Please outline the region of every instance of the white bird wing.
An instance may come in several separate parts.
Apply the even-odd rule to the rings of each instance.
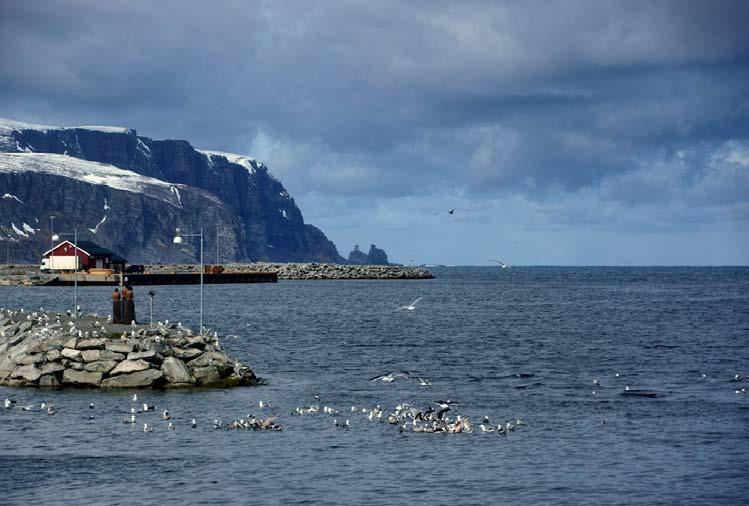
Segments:
[[[423,299],[423,297],[421,297],[417,298],[414,302],[412,302],[410,306],[415,306],[419,301]]]

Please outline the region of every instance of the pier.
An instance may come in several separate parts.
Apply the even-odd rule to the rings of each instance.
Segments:
[[[200,284],[200,273],[196,272],[160,272],[156,273],[134,273],[125,275],[130,285],[137,286],[160,285],[181,285]],[[203,284],[238,284],[261,283],[275,283],[279,280],[276,272],[225,272],[221,273],[203,273]],[[78,273],[76,283],[80,286],[119,286],[121,282],[120,275],[95,275]],[[74,274],[61,274],[45,282],[44,286],[72,286],[75,282]]]

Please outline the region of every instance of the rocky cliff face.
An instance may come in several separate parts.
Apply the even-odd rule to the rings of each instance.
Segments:
[[[56,128],[0,120],[0,229],[0,236],[12,238],[13,261],[38,261],[40,252],[48,249],[51,227],[49,216],[55,215],[55,230],[71,231],[76,225],[82,236],[114,250],[134,262],[152,262],[197,260],[199,240],[187,241],[178,249],[171,244],[175,226],[192,231],[204,228],[205,261],[215,261],[217,233],[222,260],[314,261],[343,262],[336,248],[319,229],[304,223],[302,214],[282,184],[270,174],[265,165],[249,157],[234,154],[196,150],[185,140],[155,140],[139,136],[131,129],[104,127]],[[56,170],[45,170],[51,164]]]

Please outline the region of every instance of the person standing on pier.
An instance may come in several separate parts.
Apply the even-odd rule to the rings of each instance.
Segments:
[[[124,309],[123,322],[121,323],[129,324],[136,320],[134,301],[134,293],[132,288],[128,283],[122,291],[122,295],[124,302]]]
[[[112,294],[113,309],[112,314],[112,323],[116,324],[120,324],[122,322],[121,301],[121,295],[118,288],[115,288]]]

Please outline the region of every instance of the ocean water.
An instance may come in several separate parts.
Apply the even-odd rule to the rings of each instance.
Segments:
[[[122,423],[132,404],[130,391],[112,392],[0,388],[0,399],[15,398],[18,407],[0,411],[0,504],[89,504],[373,504],[396,503],[471,504],[745,504],[749,493],[749,395],[734,392],[749,387],[749,380],[732,381],[736,373],[749,377],[749,268],[438,268],[432,281],[288,281],[275,284],[206,286],[206,325],[219,331],[227,351],[249,364],[268,384],[254,388],[190,391],[140,391],[139,401],[156,404],[156,412],[140,415],[137,427]],[[368,420],[350,406],[391,408],[403,401],[420,408],[445,397],[459,402],[451,414],[469,416],[478,424],[485,415],[495,423],[523,418],[528,425],[507,435],[400,433],[397,426]],[[72,305],[72,288],[1,287],[0,306],[65,310]],[[198,287],[155,287],[155,318],[197,324]],[[213,430],[212,420],[230,421],[250,414],[277,417],[283,432]],[[81,288],[78,295],[85,312],[107,312],[109,288]],[[390,371],[406,371],[431,381],[430,387],[402,378],[388,384],[369,379]],[[319,395],[319,403],[340,409],[339,415],[290,415],[297,406],[310,406]],[[21,411],[18,406],[45,401],[57,405],[57,416]],[[136,287],[138,319],[148,320],[147,287]],[[657,391],[655,399],[620,395],[626,386]],[[170,432],[158,417],[162,408],[170,411],[177,429]],[[333,418],[351,420],[349,429],[334,428]],[[395,310],[422,296],[414,311]],[[155,424],[154,433],[143,433],[141,421]],[[258,408],[260,399],[272,407]]]

